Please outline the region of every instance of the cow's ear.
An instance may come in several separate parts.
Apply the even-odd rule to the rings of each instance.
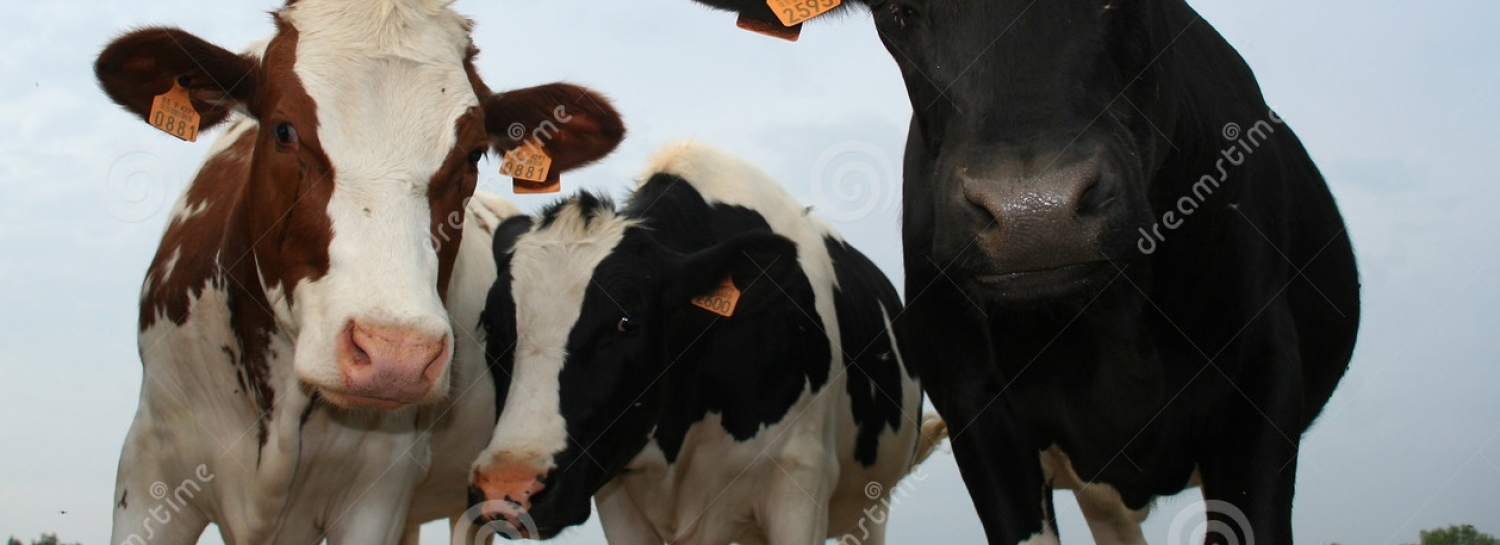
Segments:
[[[524,215],[515,215],[506,219],[495,229],[492,244],[492,252],[498,268],[503,273],[508,267],[511,253],[516,243],[521,236],[530,231],[534,223],[532,217]]]
[[[622,119],[608,99],[593,90],[565,83],[554,83],[535,87],[497,93],[486,100],[484,106],[486,128],[502,153],[531,144],[537,144],[544,148],[553,161],[553,169],[561,172],[581,167],[603,158],[613,151],[623,139],[626,131]]]
[[[153,27],[133,31],[114,40],[101,53],[95,62],[95,74],[105,92],[116,102],[148,121],[154,99],[180,85],[187,89],[192,105],[201,117],[200,130],[205,130],[227,118],[235,107],[248,104],[254,98],[259,82],[259,63],[255,59],[228,51],[182,30],[174,28]]]
[[[743,235],[706,250],[682,257],[678,267],[670,304],[682,308],[695,305],[704,311],[728,317],[754,315],[773,303],[787,297],[785,288],[800,270],[796,244],[782,236],[763,232]],[[725,285],[726,280],[732,284],[732,288]]]

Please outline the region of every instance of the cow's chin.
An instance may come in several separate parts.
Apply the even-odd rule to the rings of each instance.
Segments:
[[[537,497],[538,502],[528,510],[511,514],[487,513],[482,509],[471,510],[472,522],[504,538],[514,540],[551,540],[570,528],[586,524],[591,514],[591,498],[584,496],[581,501],[570,501],[554,502],[545,491]],[[475,506],[498,503],[504,500],[485,499],[484,493],[471,486],[469,502]]]
[[[426,399],[416,400],[395,400],[349,394],[325,388],[319,388],[314,386],[320,397],[334,406],[346,409],[361,410],[393,411],[410,406],[430,403]]]
[[[1071,306],[1077,304],[1085,304],[1099,293],[1109,282],[1118,270],[1109,261],[1101,260],[1067,264],[1044,269],[1003,272],[984,271],[964,274],[964,289],[977,299],[999,306],[1025,309],[1055,306]]]

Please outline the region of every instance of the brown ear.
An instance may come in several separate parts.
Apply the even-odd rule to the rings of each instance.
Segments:
[[[487,130],[503,153],[532,143],[542,146],[553,160],[553,169],[559,172],[581,167],[607,156],[623,140],[626,130],[619,114],[605,97],[587,88],[563,83],[554,83],[535,87],[498,93],[486,99],[484,106]]]
[[[253,97],[258,84],[258,62],[251,58],[230,52],[180,29],[153,27],[130,32],[110,43],[95,61],[95,73],[103,89],[114,101],[135,113],[143,119],[148,119],[154,98],[172,89],[175,81],[188,89],[194,107],[202,117],[200,129],[206,129],[224,120],[237,105],[248,104]]]

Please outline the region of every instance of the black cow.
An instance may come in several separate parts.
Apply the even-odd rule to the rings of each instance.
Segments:
[[[1351,360],[1360,312],[1359,285],[1351,243],[1326,183],[1296,136],[1266,104],[1250,68],[1228,43],[1183,0],[877,1],[849,1],[870,8],[882,40],[903,72],[914,109],[905,164],[904,223],[907,311],[897,323],[909,339],[906,352],[941,414],[955,426],[954,451],[991,543],[1011,545],[1052,533],[1049,483],[1063,471],[1117,494],[1128,509],[1142,511],[1155,497],[1182,491],[1199,471],[1212,519],[1237,535],[1210,534],[1210,543],[1253,537],[1261,544],[1292,541],[1291,510],[1300,437],[1328,400]],[[772,20],[763,0],[701,0],[753,19]],[[1071,467],[1037,465],[1037,453]]]
[[[931,448],[933,437],[920,446],[922,394],[902,361],[890,320],[902,310],[898,293],[874,265],[756,168],[705,146],[687,143],[661,153],[622,212],[607,199],[584,193],[548,208],[537,217],[514,217],[498,228],[494,248],[499,275],[483,314],[500,414],[491,446],[476,463],[473,496],[486,505],[481,515],[507,521],[527,536],[547,538],[590,517],[590,497],[597,495],[606,534],[612,543],[820,543],[828,536],[849,533],[860,543],[881,543],[890,490]],[[943,426],[935,416],[924,426],[935,436]]]

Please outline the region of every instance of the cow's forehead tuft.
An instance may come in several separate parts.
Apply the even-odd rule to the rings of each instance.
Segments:
[[[637,220],[620,215],[613,200],[606,196],[584,191],[573,196],[554,202],[543,209],[539,215],[540,220],[532,230],[538,238],[579,242],[604,237],[615,238],[625,230],[638,224]]]

